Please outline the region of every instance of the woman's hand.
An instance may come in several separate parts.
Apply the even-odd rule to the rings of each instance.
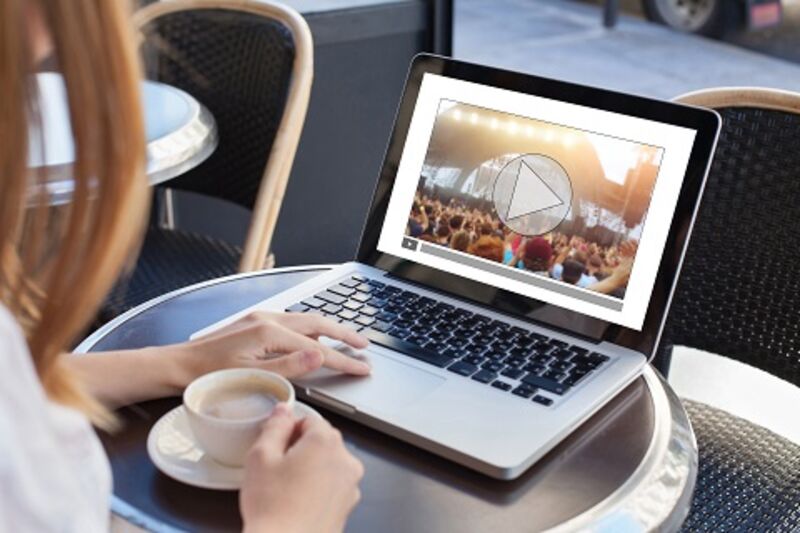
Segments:
[[[318,342],[320,335],[339,340],[357,349],[366,348],[368,340],[349,328],[315,314],[292,314],[255,312],[202,338],[179,344],[113,352],[98,352],[65,358],[65,362],[78,374],[91,393],[110,408],[156,398],[179,395],[188,384],[200,375],[219,369],[240,367],[263,368],[291,378],[304,374],[323,366],[350,374],[363,375],[370,373],[370,367],[365,362],[345,355]]]
[[[269,370],[290,378],[300,376],[323,366],[349,374],[366,375],[371,371],[366,362],[345,355],[319,342],[319,337],[326,337],[343,342],[357,349],[368,347],[368,340],[352,329],[316,314],[254,312],[208,335],[174,347],[186,384],[201,375],[215,370],[234,367],[248,367]]]
[[[363,475],[363,466],[344,446],[341,434],[320,417],[310,416],[298,422],[294,418],[285,404],[280,404],[265,424],[261,435],[247,456],[244,479],[240,495],[240,507],[246,533],[331,533],[343,531],[347,517],[360,498],[358,484]]]

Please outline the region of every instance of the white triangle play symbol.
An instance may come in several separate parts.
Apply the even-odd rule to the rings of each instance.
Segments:
[[[506,219],[509,220],[526,215],[561,205],[565,203],[525,162],[521,160],[515,187],[512,193]]]

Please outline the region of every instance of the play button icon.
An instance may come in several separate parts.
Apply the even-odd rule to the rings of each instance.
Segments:
[[[527,154],[513,159],[503,167],[495,179],[493,196],[496,212],[503,222],[517,233],[527,235],[540,235],[551,231],[560,224],[569,212],[572,195],[572,186],[568,175],[561,165],[550,157],[538,154]]]

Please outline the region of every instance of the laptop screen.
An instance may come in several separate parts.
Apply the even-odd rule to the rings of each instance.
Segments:
[[[638,331],[643,325],[697,131],[665,123],[428,73],[421,83],[378,242],[377,251]]]

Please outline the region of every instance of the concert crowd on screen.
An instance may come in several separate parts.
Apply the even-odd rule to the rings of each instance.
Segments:
[[[455,199],[444,204],[439,200],[417,191],[405,233],[412,237],[503,264],[509,267],[521,269],[583,288],[623,298],[638,245],[637,241],[625,241],[619,245],[603,246],[578,235],[569,235],[555,231],[541,236],[527,237],[511,231],[495,214],[467,207]]]

